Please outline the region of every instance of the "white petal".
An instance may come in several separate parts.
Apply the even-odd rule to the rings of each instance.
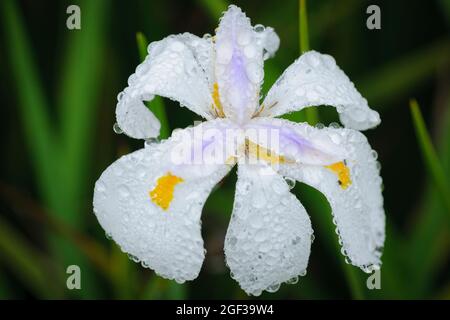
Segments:
[[[208,37],[199,38],[199,37],[189,33],[185,33],[180,36],[185,44],[193,51],[194,57],[197,61],[203,70],[207,78],[209,87],[210,87],[210,92],[212,92],[213,84],[215,80],[214,73],[214,46],[212,38],[210,36]]]
[[[210,40],[204,39],[188,34],[174,35],[159,41],[151,43],[148,48],[149,53],[145,60],[136,68],[136,72],[128,78],[128,87],[119,95],[116,113],[117,121],[121,129],[128,135],[135,138],[146,138],[158,136],[159,130],[159,123],[141,101],[151,101],[157,95],[169,98],[178,101],[181,105],[186,107],[207,119],[212,119],[211,112],[212,99],[208,80],[211,70],[204,70],[211,60],[207,49],[212,45]]]
[[[230,170],[230,166],[222,164],[198,165],[182,165],[174,164],[172,151],[179,146],[180,141],[173,137],[163,142],[149,145],[145,148],[122,157],[105,170],[96,183],[94,195],[94,211],[100,223],[104,229],[124,251],[140,260],[142,264],[154,270],[160,276],[180,282],[196,278],[200,270],[204,257],[203,241],[201,236],[200,217],[203,206],[211,190],[225,175]],[[177,178],[176,183],[162,183],[161,178],[170,176]],[[206,122],[204,126],[213,126],[214,122]],[[170,194],[174,195],[172,199],[164,198]],[[186,133],[194,129],[181,130]],[[164,203],[168,204],[167,208],[163,208]],[[157,189],[159,195],[153,194]]]
[[[256,30],[261,29],[263,30],[258,32],[257,33],[257,37],[261,43],[262,48],[263,46],[264,52],[264,60],[273,57],[278,49],[280,44],[280,40],[274,29],[270,27],[264,27],[260,25],[256,27]]]
[[[369,108],[367,101],[356,89],[354,85],[345,74],[337,65],[333,57],[313,51],[304,54],[289,67],[285,71],[270,90],[263,104],[265,108],[261,114],[263,116],[277,116],[294,111],[297,111],[309,106],[326,105],[336,106],[341,122],[347,127],[358,130],[364,130],[375,126],[380,123],[380,118],[377,112]]]
[[[345,154],[345,150],[341,142],[340,136],[331,134],[326,128],[320,129],[311,126],[305,123],[296,123],[282,119],[258,117],[251,120],[244,128],[255,130],[258,141],[254,141],[250,136],[250,140],[267,149],[270,149],[274,154],[285,157],[285,161],[301,164],[322,165],[332,164],[344,159]]]
[[[343,251],[350,263],[361,268],[366,271],[370,271],[373,266],[377,266],[381,264],[380,258],[385,236],[385,218],[381,185],[382,181],[374,152],[369,145],[365,136],[357,131],[349,129],[336,129],[328,128],[329,133],[339,135],[347,150],[346,165],[349,169],[351,184],[346,188],[341,187],[336,174],[328,168],[321,166],[310,166],[288,165],[280,166],[280,173],[312,186],[324,194],[331,206],[334,219],[342,243]]]
[[[259,295],[263,290],[276,291],[280,284],[305,274],[310,252],[312,230],[310,220],[302,205],[290,191],[284,179],[269,167],[258,165],[247,165],[239,163],[238,170],[238,177],[233,212],[225,242],[226,261],[232,272],[232,276],[248,294]]]
[[[215,71],[220,95],[220,99],[226,116],[240,123],[250,118],[255,111],[259,104],[259,94],[264,75],[263,64],[263,44],[267,46],[266,41],[261,39],[262,35],[259,35],[252,27],[250,21],[238,7],[231,5],[222,18],[216,34],[216,62]],[[273,50],[273,45],[269,45],[269,50]]]
[[[116,108],[116,116],[117,122],[121,130],[130,137],[141,139],[145,138],[156,137],[159,135],[161,125],[159,121],[155,116],[140,99],[131,99],[127,101],[128,102],[120,100]]]

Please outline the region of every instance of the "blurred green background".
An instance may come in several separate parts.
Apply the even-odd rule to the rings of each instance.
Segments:
[[[0,44],[1,86],[0,131],[2,146],[0,185],[0,298],[109,298],[122,299],[227,298],[248,298],[231,278],[224,262],[223,241],[231,211],[236,177],[234,170],[209,197],[203,212],[203,232],[207,254],[198,280],[182,285],[159,278],[151,271],[133,262],[111,241],[106,238],[92,211],[93,184],[103,170],[121,155],[142,147],[142,142],[113,133],[116,97],[141,59],[135,35],[141,31],[140,42],[158,40],[168,35],[187,31],[198,35],[213,33],[221,13],[229,3],[224,0],[158,1],[31,1],[1,0],[1,33]],[[293,189],[310,214],[315,234],[307,275],[294,285],[284,285],[274,294],[265,293],[259,298],[320,299],[334,298],[345,299],[450,299],[450,187],[450,0],[416,1],[317,0],[308,2],[309,47],[333,55],[374,109],[380,112],[383,121],[379,127],[366,133],[381,162],[387,220],[387,235],[381,275],[381,290],[368,290],[366,284],[367,274],[346,264],[338,246],[328,204],[323,196],[309,187],[299,184]],[[260,1],[235,1],[254,22],[274,27],[281,38],[281,45],[276,57],[266,62],[265,91],[299,54],[299,1]],[[168,100],[155,100],[149,105],[168,119],[167,130],[190,125],[198,117]],[[73,264],[80,265],[82,274],[82,290],[66,289],[66,267]],[[72,3],[81,7],[81,30],[66,29],[66,9]],[[366,9],[372,3],[381,7],[381,30],[368,30]],[[319,121],[325,125],[338,120],[333,108],[324,107],[319,110]],[[301,119],[306,116],[300,113],[290,117]]]

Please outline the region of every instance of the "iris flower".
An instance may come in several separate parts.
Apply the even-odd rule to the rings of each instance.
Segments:
[[[225,259],[232,276],[247,294],[258,295],[264,290],[275,292],[283,282],[293,283],[306,272],[313,235],[310,219],[304,207],[290,191],[293,181],[300,181],[322,192],[329,202],[342,250],[347,262],[368,272],[378,268],[385,236],[385,219],[382,194],[382,184],[376,154],[361,131],[378,125],[381,117],[368,104],[331,56],[312,51],[305,53],[287,68],[262,100],[260,91],[264,75],[263,62],[274,55],[279,46],[279,39],[272,27],[252,26],[249,19],[237,6],[230,6],[221,19],[215,36],[198,37],[188,33],[170,36],[149,45],[146,59],[129,78],[127,87],[118,97],[116,117],[121,130],[130,137],[146,140],[144,148],[122,157],[106,169],[96,183],[94,195],[94,211],[101,225],[121,248],[144,266],[153,269],[158,275],[181,283],[198,277],[205,255],[201,231],[200,216],[207,197],[234,165],[238,165],[234,206],[224,244]],[[175,130],[169,139],[158,142],[148,140],[158,136],[161,124],[143,102],[152,100],[157,95],[174,100],[206,119],[193,127]],[[305,123],[296,123],[277,117],[307,107],[320,105],[335,106],[343,126],[313,127]],[[230,135],[239,139],[229,139]]]

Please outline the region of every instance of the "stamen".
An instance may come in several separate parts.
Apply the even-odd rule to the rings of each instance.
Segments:
[[[216,81],[213,85],[213,91],[212,95],[213,101],[214,103],[213,108],[215,112],[218,117],[224,118],[225,116],[223,109],[223,107],[220,101],[219,89],[218,84]]]
[[[342,189],[346,189],[352,183],[350,175],[350,171],[349,169],[344,162],[345,161],[341,161],[327,166],[324,166],[334,172],[336,174],[338,178],[338,182]]]
[[[254,113],[252,117],[255,118],[253,117],[258,117],[262,112],[265,108],[265,106],[266,105],[262,104],[257,112]]]
[[[154,189],[149,192],[150,197],[153,203],[154,203],[160,207],[164,210],[167,210],[173,198],[174,189],[177,184],[184,181],[183,179],[177,176],[173,175],[168,171],[167,174],[158,178],[157,183]]]
[[[263,147],[253,142],[248,139],[246,139],[245,144],[246,144],[246,148],[245,150],[247,155],[255,156],[258,159],[263,160],[273,165],[276,164],[285,163],[286,161],[285,157],[280,155],[278,155],[271,150]]]

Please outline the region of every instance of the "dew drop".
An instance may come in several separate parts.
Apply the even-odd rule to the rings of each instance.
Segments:
[[[260,296],[262,292],[261,290],[258,290],[251,293],[255,296]]]
[[[259,24],[258,24],[253,27],[253,28],[255,32],[260,33],[264,32],[265,31],[265,27],[263,25]]]
[[[373,151],[372,149],[371,154],[374,159],[377,159],[378,158],[378,154],[374,149]]]
[[[286,281],[287,284],[294,284],[298,283],[299,279],[298,276],[296,276]]]
[[[280,284],[274,284],[272,285],[268,287],[267,287],[266,291],[272,293],[273,293],[279,290],[280,286]]]
[[[331,122],[329,126],[332,128],[337,129],[341,128],[340,124],[336,122]]]
[[[298,236],[292,240],[292,244],[295,245],[299,243],[300,243],[301,239],[302,238]]]
[[[293,189],[294,188],[296,184],[296,180],[288,177],[285,177],[285,180],[289,187],[289,189]]]
[[[128,253],[128,258],[134,262],[139,263],[140,261],[141,260],[137,257],[133,255],[129,254]]]
[[[322,129],[326,126],[322,123],[317,123],[315,126],[315,128],[320,129]]]
[[[105,237],[109,240],[112,240],[113,239],[111,234],[107,233],[105,233]]]
[[[123,131],[120,127],[117,122],[115,123],[114,123],[113,127],[113,131],[117,134],[122,134],[123,132]]]
[[[160,141],[156,138],[149,138],[145,140],[144,145],[146,147],[150,146]]]
[[[376,166],[377,170],[381,170],[381,163],[378,161],[376,161]]]

